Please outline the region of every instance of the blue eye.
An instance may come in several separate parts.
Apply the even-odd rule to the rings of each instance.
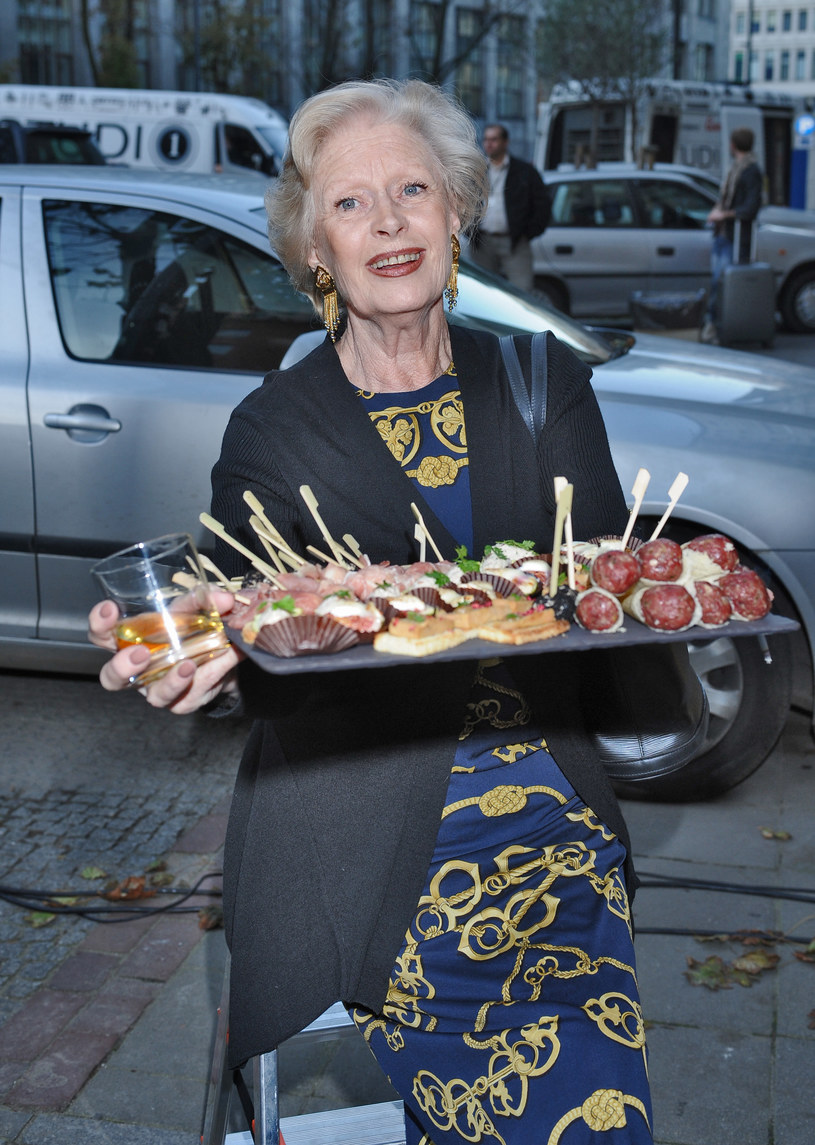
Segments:
[[[338,201],[337,205],[340,210],[345,211],[353,210],[357,203],[357,200],[352,197],[347,197]]]
[[[408,197],[414,197],[419,194],[422,190],[426,190],[427,188],[426,184],[420,182],[416,182],[407,185],[404,190],[404,194]]]

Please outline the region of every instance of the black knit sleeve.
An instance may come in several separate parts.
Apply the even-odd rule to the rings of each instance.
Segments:
[[[628,518],[625,500],[611,455],[605,426],[591,383],[591,370],[562,343],[550,335],[548,342],[548,395],[546,423],[539,442],[539,457],[542,473],[542,485],[548,509],[554,514],[553,477],[561,474],[574,486],[572,520],[574,538],[583,540],[606,534],[622,534]]]
[[[229,534],[268,563],[268,557],[249,521],[252,511],[244,499],[244,491],[251,490],[262,504],[268,517],[295,551],[302,551],[303,546],[299,528],[299,516],[294,496],[275,463],[273,436],[253,408],[255,394],[250,396],[232,415],[224,435],[221,454],[212,471],[212,514],[224,527]],[[229,576],[242,575],[252,570],[248,560],[219,537],[216,547],[216,563]]]

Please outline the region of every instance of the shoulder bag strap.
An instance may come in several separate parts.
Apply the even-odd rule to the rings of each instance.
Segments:
[[[547,390],[547,332],[539,332],[533,336],[531,345],[532,365],[531,394],[526,386],[513,337],[509,335],[499,338],[500,347],[515,403],[536,443],[546,420]]]

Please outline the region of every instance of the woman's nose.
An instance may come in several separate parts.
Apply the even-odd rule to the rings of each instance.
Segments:
[[[378,232],[384,234],[391,234],[398,233],[406,224],[404,211],[392,199],[385,199],[377,203],[374,214],[373,225]]]

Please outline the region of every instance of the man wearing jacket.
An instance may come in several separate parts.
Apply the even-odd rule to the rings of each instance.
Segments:
[[[748,262],[750,258],[753,225],[762,204],[763,176],[753,151],[754,133],[750,128],[742,127],[734,129],[730,138],[731,166],[722,184],[719,200],[709,214],[708,223],[713,225],[713,241],[711,253],[711,283],[706,320],[700,335],[702,341],[715,344],[719,341],[716,327],[718,298],[722,276],[726,267],[735,262]],[[734,251],[736,220],[740,222],[739,251]]]
[[[490,195],[486,212],[472,243],[471,254],[478,264],[505,277],[516,286],[531,291],[533,283],[532,257],[530,240],[543,232],[549,220],[550,208],[548,195],[541,176],[531,164],[511,156],[508,151],[509,132],[502,124],[490,124],[484,129],[483,148],[489,160]]]

